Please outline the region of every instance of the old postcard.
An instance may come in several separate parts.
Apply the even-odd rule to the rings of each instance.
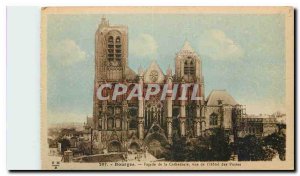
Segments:
[[[294,10],[290,7],[54,7],[46,7],[41,10],[42,15],[41,36],[41,105],[41,141],[42,169],[53,170],[294,170]]]

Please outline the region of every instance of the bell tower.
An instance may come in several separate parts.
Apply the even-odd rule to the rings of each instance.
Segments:
[[[187,84],[192,83],[197,89],[197,96],[200,97],[200,100],[180,100],[180,112],[179,116],[180,128],[180,132],[181,136],[185,136],[187,132],[187,129],[193,129],[194,133],[194,136],[200,136],[201,126],[201,118],[203,117],[204,93],[204,79],[202,73],[202,66],[201,68],[202,63],[200,58],[197,53],[193,49],[188,41],[186,41],[183,47],[177,54],[175,60],[175,78],[177,82],[183,84]],[[191,96],[190,90],[188,92]]]
[[[105,18],[102,18],[97,30],[95,34],[95,74],[94,85],[93,108],[93,115],[94,129],[103,130],[122,130],[126,128],[125,120],[121,114],[126,112],[126,103],[121,100],[116,103],[111,103],[110,100],[98,100],[97,95],[97,91],[99,87],[103,84],[108,83],[119,83],[125,81],[125,73],[127,69],[128,59],[128,30],[127,26],[119,25],[110,25],[109,21]],[[109,92],[104,91],[103,94],[109,94]]]
[[[194,50],[190,45],[190,44],[187,40],[184,44],[183,48],[177,53],[175,61],[176,63],[175,67],[176,65],[175,73],[177,78],[183,79],[186,83],[191,82],[196,82],[196,81],[201,79],[202,75],[201,62],[200,58]]]
[[[183,48],[176,54],[175,63],[175,78],[176,78],[178,82],[191,83],[195,83],[199,84],[199,86],[201,94],[200,96],[204,98],[204,78],[202,74],[202,62],[200,58],[197,53],[193,49],[188,41],[187,40],[184,44]]]
[[[110,25],[108,20],[103,17],[96,33],[95,40],[95,66],[96,66],[95,70],[96,76],[95,74],[95,79],[97,82],[103,80],[110,82],[116,82],[120,81],[124,78],[125,74],[125,69],[127,65],[128,45],[128,31],[127,26],[121,26]]]

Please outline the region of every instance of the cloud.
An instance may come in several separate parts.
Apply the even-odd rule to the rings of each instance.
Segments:
[[[204,32],[201,36],[201,38],[199,43],[200,51],[203,55],[207,55],[213,59],[217,60],[234,59],[238,59],[243,57],[244,56],[244,52],[240,45],[236,42],[229,38],[223,31],[214,29]]]
[[[130,43],[129,49],[131,54],[135,56],[142,57],[148,57],[146,56],[152,57],[156,55],[157,54],[157,50],[158,46],[156,41],[151,35],[147,34],[141,34],[136,37],[137,38],[132,39],[129,43]]]
[[[69,39],[65,39],[58,42],[51,42],[49,45],[49,49],[48,51],[50,56],[57,61],[62,65],[66,66],[75,63],[80,62],[85,60],[87,56],[86,52],[81,49],[74,40]]]

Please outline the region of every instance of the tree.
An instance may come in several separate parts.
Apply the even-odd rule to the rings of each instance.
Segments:
[[[198,142],[194,148],[192,160],[197,161],[228,161],[230,158],[232,151],[231,146],[230,146],[228,137],[225,132],[223,128],[217,128],[212,130],[212,134],[209,137],[205,138],[204,137],[200,138]]]
[[[285,134],[281,133],[274,133],[264,138],[264,142],[267,148],[268,147],[269,147],[275,150],[276,150],[279,155],[280,160],[285,160],[286,148],[286,138]]]
[[[220,128],[213,130],[213,134],[210,138],[211,144],[211,153],[213,157],[212,157],[214,161],[228,161],[230,158],[232,152],[231,148],[229,144],[229,140],[227,135],[226,135],[224,130]]]
[[[65,151],[69,148],[70,148],[71,145],[69,140],[67,139],[60,139],[59,141],[61,144],[61,154],[64,154],[64,150]]]
[[[190,147],[188,144],[189,160],[192,161],[228,161],[230,158],[232,151],[232,149],[229,143],[229,141],[228,137],[225,132],[224,129],[219,128],[213,130],[211,135],[207,137],[199,137],[197,142],[191,143]]]
[[[243,138],[239,138],[237,144],[238,159],[241,161],[253,161],[270,160],[273,158],[274,154],[274,152],[265,146],[263,140],[259,138],[258,138],[254,135],[249,135]]]
[[[80,141],[78,144],[78,148],[79,152],[83,154],[83,155],[87,155],[91,154],[91,146],[90,142]]]
[[[173,139],[173,143],[170,147],[171,155],[172,155],[170,159],[174,161],[184,161],[188,160],[188,148],[186,138],[184,137],[178,138],[180,137],[174,136]]]
[[[211,161],[213,160],[211,150],[210,151],[207,145],[207,147],[199,145],[195,146],[193,151],[191,155],[190,156],[190,160],[193,161]]]

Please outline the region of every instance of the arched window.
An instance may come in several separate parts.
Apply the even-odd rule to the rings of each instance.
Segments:
[[[213,126],[218,125],[218,118],[217,114],[213,113],[210,115],[210,117],[209,122],[210,120],[210,125]]]
[[[109,61],[110,65],[114,65],[115,66],[120,65],[115,61],[120,61],[122,58],[122,35],[120,31],[116,30],[110,30],[106,36],[107,42],[107,58]]]
[[[189,74],[193,75],[195,71],[195,68],[194,63],[195,62],[191,61],[189,67],[190,70]]]
[[[184,74],[189,75],[193,75],[195,72],[195,65],[191,57],[188,57],[189,60],[186,60],[184,63]]]
[[[117,38],[116,36],[116,42],[117,44],[121,42],[119,35]]]
[[[121,52],[122,54],[121,45],[121,40],[120,36],[118,36],[116,37],[115,46],[115,53],[116,59],[120,60],[121,58]]]
[[[108,39],[108,43],[114,44],[113,43],[113,36],[109,36]]]
[[[114,122],[113,118],[109,118],[107,124],[108,122],[108,129],[111,130],[112,130],[114,126]]]
[[[148,101],[146,104],[144,112],[145,120],[145,128],[147,128],[151,127],[152,123],[155,122],[159,123],[162,128],[164,126],[163,113],[163,106],[161,102],[157,101]]]
[[[201,123],[201,129],[203,132],[206,128],[206,123],[207,122],[203,121]]]
[[[121,143],[117,141],[114,141],[110,143],[108,147],[108,151],[111,152],[120,152],[122,147],[121,148]]]
[[[189,69],[188,62],[186,60],[184,63],[184,74],[189,74]]]
[[[116,129],[120,129],[121,127],[121,119],[116,119]]]
[[[134,119],[131,119],[129,124],[129,128],[132,129],[137,129],[137,121],[134,117]]]
[[[137,121],[138,109],[134,107],[129,107],[129,114],[128,114],[130,119],[129,124],[129,129],[136,129],[137,127]]]
[[[108,39],[107,47],[108,57],[109,60],[112,60],[114,56],[114,41],[113,36],[109,36]]]
[[[133,152],[138,152],[136,151],[140,150],[140,146],[135,142],[134,142],[130,144],[129,149]]]

